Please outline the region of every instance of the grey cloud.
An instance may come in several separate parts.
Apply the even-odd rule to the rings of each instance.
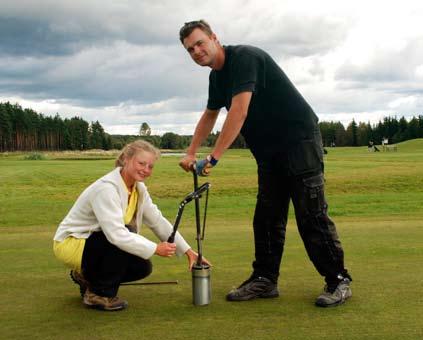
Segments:
[[[244,19],[244,24],[233,22],[226,24],[226,40],[236,43],[240,43],[240,41],[254,45],[261,46],[275,55],[284,56],[300,56],[302,57],[323,54],[333,49],[346,38],[349,20],[340,20],[334,17],[329,16],[315,17],[310,16],[306,17],[294,14],[283,14],[275,13],[270,10],[266,13],[260,13],[260,16],[254,16],[248,21]]]
[[[184,50],[179,46],[160,47],[154,46],[141,47],[123,42],[117,42],[106,48],[100,48],[94,47],[81,51],[74,55],[43,58],[0,58],[0,78],[4,80],[0,85],[0,92],[24,93],[28,98],[42,98],[47,95],[51,98],[65,98],[77,105],[95,106],[100,105],[110,105],[131,100],[141,103],[154,103],[170,97],[181,96],[198,96],[205,93],[208,70],[196,67],[192,63]]]
[[[69,2],[42,0],[36,2],[27,0],[13,1],[3,1],[3,11],[7,16],[0,14],[0,35],[3,53],[17,54],[54,55],[71,54],[83,48],[94,45],[108,45],[115,41],[126,41],[131,44],[140,45],[178,45],[178,31],[183,22],[203,18],[208,19],[217,33],[222,35],[223,43],[230,44],[248,43],[258,45],[284,55],[306,56],[326,52],[345,37],[347,21],[328,16],[315,17],[311,16],[306,17],[290,12],[275,12],[271,1],[267,6],[260,6],[260,15],[257,15],[257,5],[255,1],[234,1],[228,2],[216,0],[211,12],[208,4],[191,0],[183,2],[183,6],[177,1],[164,0],[150,1],[88,1],[76,0]],[[227,21],[228,12],[238,14]]]
[[[55,32],[50,28],[48,23],[33,19],[17,18],[0,18],[0,39],[1,43],[0,51],[0,55],[26,55],[31,54],[36,55],[40,55],[44,54],[49,55],[58,55],[72,52],[69,36]]]
[[[38,1],[20,0],[22,1],[3,1],[0,17],[0,27],[1,55],[64,55],[74,53],[81,49],[94,45],[108,45],[115,41],[126,41],[132,44],[145,45],[160,45],[179,44],[178,37],[178,29],[182,23],[178,21],[178,14],[183,11],[176,1],[129,1],[125,2],[107,1],[85,1],[77,0],[70,2],[42,0]]]
[[[416,78],[416,68],[422,64],[423,56],[423,38],[418,38],[408,43],[404,48],[397,52],[376,51],[379,52],[364,65],[358,66],[348,62],[341,66],[337,71],[334,78],[339,82],[339,87],[344,89],[355,88],[377,87],[381,90],[398,93],[422,93],[421,81]]]
[[[412,95],[421,96],[422,67],[423,53],[422,40],[415,40],[397,54],[383,55],[383,51],[367,64],[359,67],[347,62],[338,70],[333,80],[323,56],[337,48],[341,48],[351,26],[354,13],[337,16],[328,15],[331,10],[311,14],[292,1],[270,0],[260,3],[255,0],[216,0],[212,3],[192,0],[179,1],[163,0],[78,0],[68,1],[46,0],[1,0],[0,25],[0,97],[19,97],[28,101],[41,102],[51,100],[62,107],[61,116],[82,112],[87,120],[99,120],[106,125],[123,124],[134,126],[145,120],[156,130],[184,131],[189,126],[190,132],[199,112],[204,108],[207,92],[208,68],[201,68],[194,64],[178,41],[178,31],[183,22],[202,18],[208,20],[223,44],[251,44],[265,49],[279,62],[318,113],[325,114],[339,112],[349,113],[374,111],[399,98]],[[421,107],[421,100],[407,103],[409,109]],[[398,104],[398,108],[405,108],[405,104]]]
[[[4,95],[20,95],[25,98],[39,100],[50,98],[77,105],[89,107],[115,105],[120,102],[133,101],[139,103],[153,103],[175,96],[183,96],[188,93],[194,97],[204,93],[207,79],[206,72],[195,66],[181,46],[177,38],[177,33],[181,23],[178,13],[185,11],[173,1],[130,1],[126,2],[104,1],[83,1],[61,2],[45,0],[37,1],[22,0],[20,1],[2,1],[2,8],[8,17],[0,15],[0,38],[2,42],[0,46],[0,92]]]
[[[307,55],[321,52],[332,47],[335,42],[342,38],[344,31],[339,23],[330,18],[302,20],[298,17],[282,15],[273,12],[271,6],[262,9],[260,17],[255,16],[255,1],[225,3],[218,0],[215,11],[207,11],[209,5],[187,0],[183,6],[173,1],[129,1],[125,2],[105,1],[84,1],[60,2],[49,0],[34,1],[22,0],[18,1],[3,1],[2,6],[8,17],[0,16],[2,47],[0,54],[0,92],[5,93],[20,94],[30,99],[52,98],[83,106],[114,105],[121,102],[154,103],[170,97],[199,96],[206,92],[208,70],[202,69],[193,64],[177,40],[177,32],[184,21],[202,18],[210,19],[214,29],[224,37],[224,43],[249,43],[264,47],[277,59],[282,55]],[[240,13],[230,21],[226,21],[227,14],[236,10]]]

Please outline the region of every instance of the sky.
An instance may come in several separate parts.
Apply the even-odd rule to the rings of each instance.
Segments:
[[[137,134],[142,123],[147,121],[154,135],[169,132],[192,135],[196,123],[205,108],[207,97],[209,68],[196,65],[180,43],[178,33],[184,22],[201,19],[207,20],[223,45],[249,44],[262,48],[271,55],[288,76],[315,111],[321,121],[341,121],[345,126],[352,120],[374,123],[386,116],[411,117],[423,114],[423,1],[357,0],[353,1],[311,0],[219,0],[211,1],[175,0],[65,0],[0,0],[0,102],[11,102],[47,115],[59,114],[62,118],[81,117],[89,122],[98,120],[109,134]],[[222,111],[215,128],[219,131],[226,116],[226,111]]]

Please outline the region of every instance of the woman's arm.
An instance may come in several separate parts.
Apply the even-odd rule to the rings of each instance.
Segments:
[[[93,192],[91,200],[91,206],[100,226],[108,241],[124,251],[135,255],[145,259],[149,258],[156,252],[157,244],[140,235],[131,232],[126,228],[124,224],[122,207],[119,195],[115,187],[106,185],[100,189]]]
[[[163,216],[161,212],[158,208],[153,202],[146,188],[143,184],[144,197],[143,198],[143,209],[142,207],[143,215],[143,221],[154,233],[161,241],[166,241],[169,237],[173,230],[173,225]],[[179,232],[175,233],[176,254],[179,256],[185,254],[187,250],[191,248]]]

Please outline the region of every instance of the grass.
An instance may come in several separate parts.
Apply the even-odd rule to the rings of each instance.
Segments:
[[[218,339],[423,339],[421,320],[423,309],[422,287],[423,281],[423,204],[423,139],[398,144],[398,152],[368,153],[366,148],[329,148],[326,158],[326,188],[331,214],[335,221],[345,250],[347,267],[353,275],[353,297],[347,304],[333,309],[314,308],[313,301],[323,287],[323,282],[307,258],[291,212],[279,285],[282,295],[277,299],[252,301],[245,303],[229,303],[224,300],[225,293],[249,276],[253,252],[251,221],[255,203],[256,177],[254,161],[247,150],[230,150],[208,178],[212,185],[204,250],[206,255],[214,264],[212,275],[212,303],[205,307],[192,307],[190,274],[186,271],[186,259],[153,258],[154,271],[149,281],[179,279],[179,284],[170,286],[129,286],[120,288],[120,295],[130,302],[129,310],[118,313],[103,313],[83,308],[76,287],[67,276],[69,272],[54,257],[51,247],[55,229],[81,191],[90,183],[111,169],[113,165],[110,155],[49,154],[42,160],[25,160],[25,154],[9,154],[0,156],[0,249],[1,319],[0,337],[6,339],[135,339],[152,338],[189,339],[193,338]],[[179,200],[192,189],[192,178],[177,168],[178,157],[167,156],[158,162],[153,176],[147,183],[150,193],[165,215],[173,222]],[[181,231],[189,242],[194,246],[193,207],[189,206],[183,216]],[[142,234],[155,239],[146,229]]]

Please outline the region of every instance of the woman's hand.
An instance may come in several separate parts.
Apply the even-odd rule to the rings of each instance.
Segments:
[[[176,244],[174,243],[162,242],[158,244],[156,249],[155,254],[164,257],[172,257],[174,254],[175,256],[176,248]]]
[[[189,270],[191,271],[194,264],[197,262],[198,254],[190,248],[185,253],[188,259],[189,265]],[[202,264],[206,264],[207,265],[212,266],[212,265],[206,258],[202,257]]]

